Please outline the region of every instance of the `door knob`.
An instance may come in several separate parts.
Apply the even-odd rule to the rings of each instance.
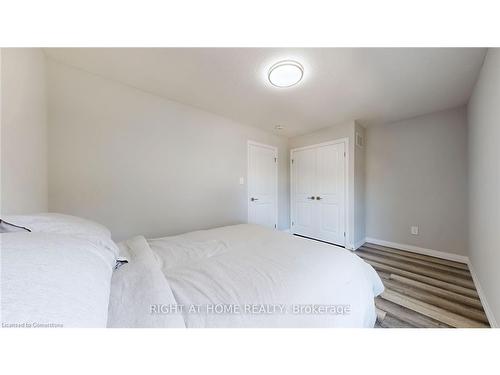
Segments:
[[[313,200],[316,198],[313,196],[309,197],[306,199]]]
[[[252,197],[250,200],[253,202],[253,201],[257,201],[259,199],[257,198]]]
[[[322,198],[318,196],[317,195],[316,200],[321,200]]]

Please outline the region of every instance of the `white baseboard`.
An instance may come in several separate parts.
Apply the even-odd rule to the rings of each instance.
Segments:
[[[480,299],[482,305],[488,320],[492,328],[500,328],[487,301],[480,283],[474,268],[469,258],[469,261],[467,262],[472,278]]]
[[[410,245],[403,244],[367,237],[364,241],[378,245],[390,247],[411,252],[435,257],[467,264],[469,268],[474,284],[479,296],[482,305],[488,320],[491,327],[496,328],[500,327],[497,322],[487,301],[480,283],[474,268],[469,258],[469,257],[457,254],[444,252]]]
[[[451,253],[445,252],[409,245],[391,242],[368,237],[365,240],[365,242],[369,242],[377,245],[390,247],[420,254],[458,262],[468,264],[469,260],[467,256]]]

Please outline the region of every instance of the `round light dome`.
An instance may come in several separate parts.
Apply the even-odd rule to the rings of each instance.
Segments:
[[[285,61],[281,61],[273,65],[270,69],[268,74],[268,78],[271,84],[277,87],[283,88],[292,86],[300,82],[303,76],[304,70],[301,64],[296,61],[286,60]]]

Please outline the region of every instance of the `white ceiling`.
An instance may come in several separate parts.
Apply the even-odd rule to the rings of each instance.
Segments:
[[[487,50],[468,48],[352,48],[301,48],[297,49],[265,48],[128,48],[124,49],[112,48],[45,49],[46,54],[56,60],[176,101],[194,106],[246,124],[277,132],[274,127],[279,124],[285,128],[278,133],[290,136],[302,134],[349,120],[358,120],[366,126],[384,122],[390,122],[461,105],[468,101]],[[305,70],[303,81],[291,88],[280,89],[272,86],[266,79],[268,67],[281,59],[295,59],[303,65]]]

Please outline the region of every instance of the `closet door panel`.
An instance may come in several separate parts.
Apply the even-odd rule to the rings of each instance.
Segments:
[[[344,143],[331,144],[333,145],[322,146],[317,148],[317,182],[316,201],[318,212],[317,233],[318,239],[341,245],[345,245],[345,222],[344,218],[345,208],[345,148]]]
[[[316,149],[307,149],[295,151],[293,155],[293,162],[292,166],[293,172],[293,197],[292,195],[294,211],[292,214],[293,220],[292,232],[298,234],[310,237],[316,236],[317,218],[316,208],[314,197],[314,193],[316,189]]]

